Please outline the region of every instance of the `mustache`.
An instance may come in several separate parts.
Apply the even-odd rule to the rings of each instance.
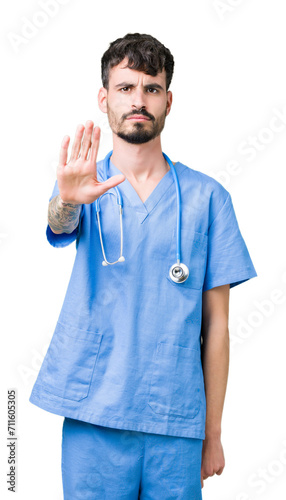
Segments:
[[[124,119],[127,119],[132,116],[136,115],[140,115],[145,116],[151,120],[154,120],[154,117],[147,112],[148,111],[143,110],[141,111],[135,111],[129,114],[124,116]]]

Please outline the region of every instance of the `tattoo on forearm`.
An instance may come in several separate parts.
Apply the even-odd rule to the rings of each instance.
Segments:
[[[61,233],[66,233],[70,234],[78,226],[81,209],[81,204],[76,205],[68,203],[63,202],[60,197],[60,195],[57,195],[50,201],[48,211],[48,223],[53,232],[60,234]]]

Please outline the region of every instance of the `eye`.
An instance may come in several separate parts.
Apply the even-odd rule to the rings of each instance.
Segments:
[[[131,87],[124,87],[119,90],[121,91],[125,91],[125,89],[129,89]]]
[[[158,90],[152,87],[151,87],[147,89],[153,91],[150,93],[157,93],[158,91]]]

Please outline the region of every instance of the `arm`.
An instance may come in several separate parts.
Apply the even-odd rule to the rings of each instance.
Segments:
[[[202,366],[204,375],[206,399],[206,424],[202,458],[202,487],[204,479],[215,474],[221,474],[225,465],[223,451],[221,443],[221,422],[227,383],[229,364],[229,333],[228,326],[229,304],[229,285],[222,285],[203,292],[202,307],[202,336],[203,340],[202,349]]]
[[[79,223],[79,219],[81,210],[81,204],[74,204],[63,202],[60,195],[56,195],[49,203],[48,214],[48,223],[51,229],[55,234],[68,233],[68,234],[72,233]]]

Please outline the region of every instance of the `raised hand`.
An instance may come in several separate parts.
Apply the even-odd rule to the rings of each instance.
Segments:
[[[70,136],[65,136],[61,145],[59,164],[57,168],[57,177],[60,197],[63,202],[73,204],[90,204],[111,188],[119,184],[125,180],[125,176],[122,174],[113,176],[103,182],[99,182],[97,178],[97,169],[96,162],[99,145],[100,135],[100,127],[93,127],[93,121],[86,121],[86,127],[80,124],[77,128],[70,158],[67,164],[68,150],[70,140]]]

